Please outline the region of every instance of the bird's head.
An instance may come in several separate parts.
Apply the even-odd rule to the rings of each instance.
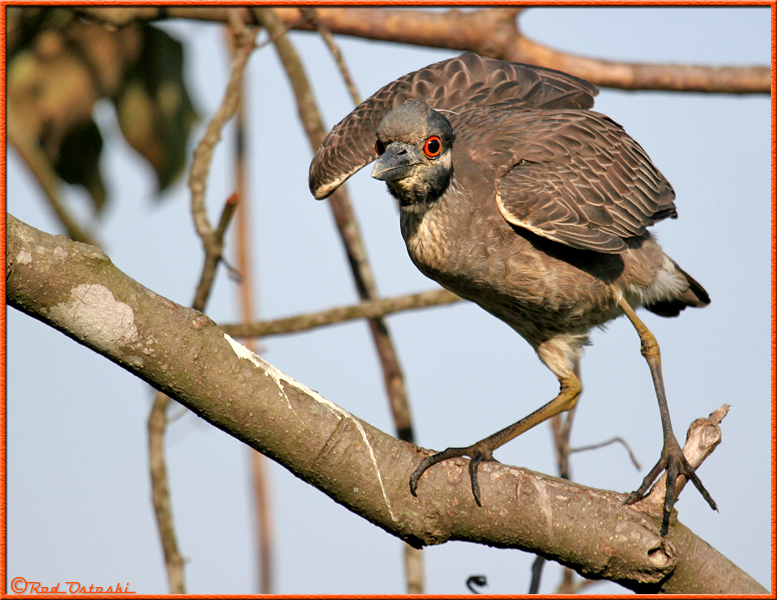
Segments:
[[[398,106],[386,114],[377,130],[376,152],[378,156],[371,175],[375,178],[386,182],[390,191],[398,200],[403,210],[423,210],[425,206],[434,202],[444,193],[450,183],[453,172],[451,151],[455,136],[452,126],[445,116],[429,107],[424,99],[415,99]]]

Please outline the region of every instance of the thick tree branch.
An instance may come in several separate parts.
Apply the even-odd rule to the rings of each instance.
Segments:
[[[425,452],[380,431],[282,373],[228,337],[207,316],[160,297],[119,271],[100,250],[31,228],[9,215],[7,220],[6,291],[9,304],[91,348],[178,401],[210,423],[270,457],[353,512],[416,546],[459,540],[527,550],[568,565],[588,578],[608,578],[636,591],[745,594],[766,593],[764,588],[673,518],[667,538],[658,536],[660,519],[641,512],[641,503],[623,507],[624,494],[587,488],[568,481],[497,463],[486,463],[481,466],[485,505],[478,509],[471,496],[465,460],[452,460],[431,470],[422,478],[418,499],[408,493],[408,475]]]
[[[525,37],[515,23],[521,9],[515,7],[482,9],[466,12],[455,9],[445,12],[431,12],[417,9],[369,8],[364,7],[346,8],[322,7],[317,9],[317,22],[332,33],[371,39],[464,51],[469,50],[482,55],[511,61],[531,63],[562,70],[584,78],[598,86],[632,90],[657,90],[716,93],[771,93],[771,69],[767,66],[719,66],[633,63],[605,60],[580,56],[553,49]],[[81,14],[114,26],[122,26],[137,20],[157,20],[165,18],[183,18],[213,21],[227,21],[226,8],[177,6],[163,8],[147,6],[115,8],[82,7],[78,9]],[[276,15],[291,29],[313,30],[313,26],[296,7],[275,8]]]

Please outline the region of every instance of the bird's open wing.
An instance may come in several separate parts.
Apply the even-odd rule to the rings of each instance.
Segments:
[[[642,235],[649,226],[662,219],[676,216],[673,189],[642,149],[617,123],[602,115],[589,111],[550,110],[519,114],[507,114],[494,128],[496,140],[481,141],[481,145],[504,148],[498,159],[502,174],[497,184],[497,201],[502,214],[508,222],[572,247],[607,253],[618,253],[626,249],[625,239]],[[513,161],[505,165],[504,146],[512,149]]]
[[[598,91],[596,87],[581,79],[553,70],[484,58],[472,53],[465,53],[453,59],[442,61],[406,75],[385,86],[361,104],[332,129],[317,152],[311,164],[309,176],[309,187],[314,196],[319,199],[327,197],[352,175],[375,158],[375,132],[387,112],[411,99],[425,98],[431,107],[461,113],[472,109],[501,104],[509,105],[515,110],[526,108],[590,108]]]

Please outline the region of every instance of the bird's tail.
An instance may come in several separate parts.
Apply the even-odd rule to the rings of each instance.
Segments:
[[[646,309],[660,316],[669,317],[673,317],[678,316],[680,312],[689,306],[697,308],[701,308],[707,306],[710,302],[710,297],[704,288],[698,282],[675,263],[674,264],[677,272],[683,276],[688,282],[688,289],[676,298],[669,300],[662,300],[644,306]]]

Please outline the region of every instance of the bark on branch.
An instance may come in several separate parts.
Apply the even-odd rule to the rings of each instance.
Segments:
[[[7,303],[91,348],[177,400],[205,420],[275,460],[358,515],[415,546],[459,540],[527,550],[568,565],[588,578],[608,578],[638,592],[712,593],[743,594],[767,593],[759,584],[674,519],[666,539],[658,535],[660,520],[642,511],[641,504],[623,507],[624,494],[588,488],[571,482],[498,463],[487,463],[480,466],[485,505],[479,509],[472,498],[464,459],[448,461],[429,471],[422,479],[418,499],[409,494],[408,476],[425,452],[380,431],[282,373],[227,336],[205,315],[162,298],[119,271],[101,250],[33,229],[9,215],[7,225],[6,288]]]
[[[647,64],[606,60],[576,55],[551,48],[526,37],[519,29],[517,19],[522,9],[514,7],[482,9],[466,12],[455,9],[444,12],[432,12],[416,9],[371,8],[365,7],[346,8],[322,7],[317,9],[317,22],[332,33],[370,39],[473,52],[490,57],[551,67],[579,76],[599,86],[633,90],[658,90],[715,93],[771,93],[771,69],[767,66],[718,66],[671,64]],[[226,22],[228,9],[221,7],[192,7],[182,5],[162,8],[150,6],[113,8],[103,7],[79,7],[80,14],[116,27],[138,20],[150,21],[168,18],[182,18]],[[297,7],[278,7],[273,10],[287,28],[310,31],[315,28]]]

